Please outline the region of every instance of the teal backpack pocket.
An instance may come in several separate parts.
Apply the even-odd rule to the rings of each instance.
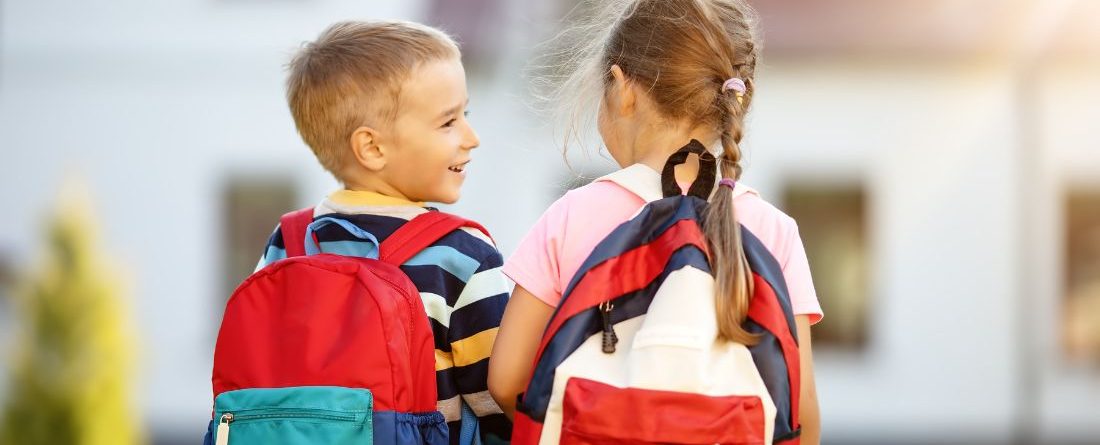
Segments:
[[[373,445],[373,399],[369,390],[326,386],[301,387],[244,389],[224,392],[215,399],[213,426],[216,445],[253,445],[358,444]]]

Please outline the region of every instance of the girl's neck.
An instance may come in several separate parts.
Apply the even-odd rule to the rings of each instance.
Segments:
[[[693,139],[700,141],[704,146],[712,147],[716,141],[717,137],[714,130],[700,126],[690,127],[686,125],[672,126],[665,124],[642,127],[635,135],[632,142],[632,151],[635,162],[646,165],[658,172],[661,172],[669,156],[687,144]],[[687,162],[676,168],[677,181],[690,183],[697,175],[698,165],[694,160],[698,158],[692,155]]]

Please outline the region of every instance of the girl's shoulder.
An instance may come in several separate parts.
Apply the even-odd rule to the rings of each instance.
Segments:
[[[570,201],[580,203],[597,203],[603,200],[625,200],[644,204],[644,200],[629,190],[609,180],[605,180],[601,178],[584,185],[571,190],[565,194]]]
[[[606,215],[610,215],[625,212],[629,215],[646,203],[641,198],[628,190],[610,181],[596,180],[587,184],[568,191],[549,208],[565,213],[591,215],[595,212]]]
[[[791,250],[801,244],[796,221],[791,217],[753,190],[749,193],[744,193],[735,197],[734,204],[735,217],[737,221],[760,240],[783,265],[791,255]]]
[[[610,219],[621,222],[626,220],[645,204],[645,200],[618,183],[602,178],[585,185],[568,191],[547,210],[547,214],[553,214],[562,221],[586,219]],[[787,239],[793,236],[797,236],[798,230],[796,221],[766,199],[756,189],[739,182],[734,196],[735,216],[739,222],[768,244],[784,244]]]
[[[644,205],[645,200],[616,181],[608,179],[609,175],[567,192],[553,204],[565,210],[589,211],[598,210],[613,210],[620,207],[627,208],[632,212]],[[796,227],[795,220],[763,197],[757,190],[746,184],[739,182],[734,193],[734,203],[738,219],[743,222],[750,222],[752,226],[791,229]]]
[[[795,220],[763,197],[756,190],[746,186],[746,191],[735,196],[734,200],[736,216],[739,221],[743,224],[760,227],[771,227],[789,230],[797,227]]]

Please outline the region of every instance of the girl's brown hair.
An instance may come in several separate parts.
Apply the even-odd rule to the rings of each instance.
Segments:
[[[720,136],[722,151],[718,158],[722,178],[739,179],[741,172],[743,120],[753,98],[755,69],[760,50],[757,37],[755,11],[743,0],[631,0],[611,2],[603,13],[591,14],[595,19],[559,36],[561,42],[570,48],[557,54],[558,78],[549,77],[556,87],[546,98],[556,102],[575,105],[565,110],[570,137],[578,135],[576,122],[585,116],[593,97],[599,100],[611,80],[611,66],[618,65],[630,80],[644,88],[663,116],[713,128]],[[756,338],[742,327],[752,293],[751,275],[742,248],[740,227],[735,218],[731,187],[719,187],[712,196],[705,216],[704,230],[711,249],[711,264],[716,277],[716,305],[720,338],[751,345]],[[743,93],[722,88],[729,78],[741,78],[747,87]]]

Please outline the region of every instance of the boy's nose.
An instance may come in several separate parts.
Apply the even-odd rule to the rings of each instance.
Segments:
[[[480,141],[479,137],[476,132],[471,125],[467,124],[466,128],[467,128],[466,134],[464,140],[464,148],[472,150],[480,145]]]

